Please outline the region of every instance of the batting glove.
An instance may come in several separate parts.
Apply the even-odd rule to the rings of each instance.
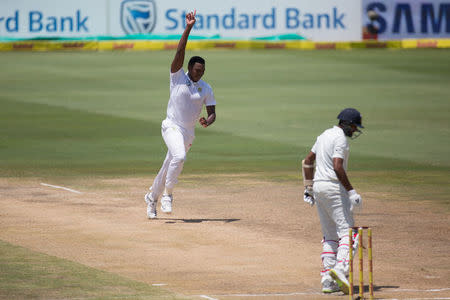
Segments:
[[[310,205],[312,207],[314,205],[315,201],[313,195],[313,187],[310,185],[309,185],[305,187],[304,196],[304,201]]]
[[[350,202],[352,207],[362,206],[362,199],[360,195],[353,189],[349,191],[348,190],[348,194]]]

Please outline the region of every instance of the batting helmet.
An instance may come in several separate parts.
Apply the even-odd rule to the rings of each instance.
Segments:
[[[359,111],[353,108],[346,108],[340,112],[337,118],[341,121],[345,121],[349,123],[349,124],[353,124],[360,128],[364,128],[364,126],[362,124],[362,119],[361,115]]]

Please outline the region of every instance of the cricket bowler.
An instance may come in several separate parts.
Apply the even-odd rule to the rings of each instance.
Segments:
[[[170,96],[167,109],[167,116],[162,122],[161,130],[164,141],[168,149],[166,157],[161,168],[148,192],[145,196],[145,200],[147,204],[147,218],[152,219],[157,218],[157,202],[161,194],[161,211],[165,213],[172,213],[173,191],[175,186],[178,182],[178,177],[182,170],[186,157],[195,137],[195,127],[197,119],[201,126],[205,128],[211,125],[215,121],[216,117],[215,109],[216,101],[211,86],[201,79],[205,71],[205,60],[198,56],[194,56],[189,60],[188,67],[188,72],[183,71],[183,66],[185,55],[185,50],[190,32],[196,21],[195,17],[196,11],[187,14],[185,19],[186,26],[178,44],[175,56],[172,62],[170,72]],[[199,118],[204,104],[206,106],[207,118],[203,117]]]

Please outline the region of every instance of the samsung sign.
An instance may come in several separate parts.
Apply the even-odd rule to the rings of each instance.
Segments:
[[[382,40],[412,38],[450,38],[450,1],[434,0],[381,0],[375,1],[367,0],[363,0],[364,26],[374,33],[378,34],[378,39]]]
[[[297,34],[311,40],[326,41],[360,40],[362,30],[361,13],[362,9],[360,0],[323,0],[313,1],[281,0],[277,1],[261,0],[257,1],[237,0],[214,2],[207,0],[194,0],[187,3],[183,0],[166,1],[162,0],[77,0],[43,0],[39,1],[18,0],[14,1],[0,1],[0,36],[21,38],[40,37],[83,37],[103,35],[121,36],[131,34],[173,35],[182,33],[185,26],[185,14],[192,9],[197,9],[197,21],[192,34],[206,36],[219,36],[223,38],[241,38],[262,37],[283,34]]]

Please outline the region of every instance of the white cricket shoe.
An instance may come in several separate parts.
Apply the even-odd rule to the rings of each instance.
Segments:
[[[329,272],[330,276],[335,280],[339,287],[341,291],[345,294],[349,294],[349,283],[344,273],[338,269],[331,269]]]
[[[332,293],[339,292],[340,290],[340,288],[336,281],[331,278],[329,278],[322,283],[322,293]]]
[[[165,194],[165,195],[162,196],[161,201],[161,211],[165,213],[172,213],[172,205],[173,197],[174,196]]]
[[[157,217],[157,210],[156,212],[157,201],[154,200],[151,196],[151,192],[150,192],[146,194],[144,199],[147,204],[147,216],[149,219],[153,219]]]

